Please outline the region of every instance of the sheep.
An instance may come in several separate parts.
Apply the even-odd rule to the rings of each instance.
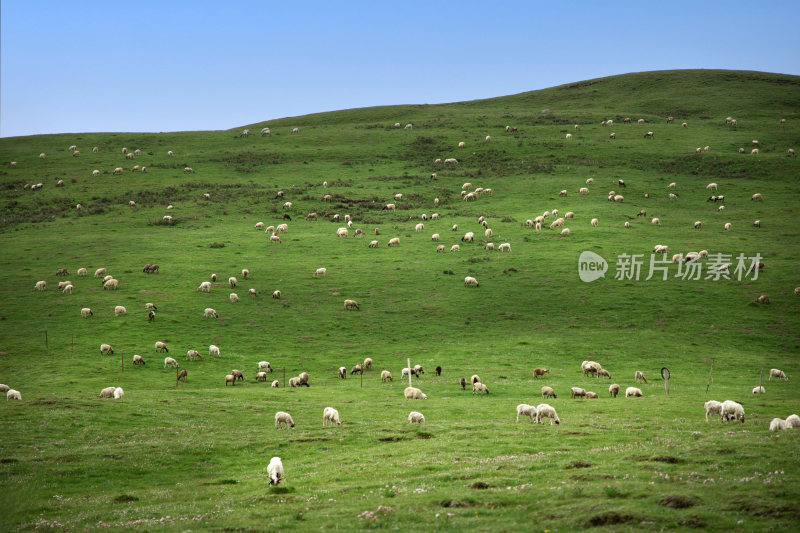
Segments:
[[[35,285],[35,290],[42,291],[46,290],[46,281],[44,280],[39,280]]]
[[[651,219],[651,224],[653,225],[660,226],[660,219],[656,217],[655,217]]]
[[[311,387],[308,383],[309,379],[309,374],[306,372],[301,372],[298,376],[298,386],[302,386]]]
[[[377,240],[371,240],[368,246],[370,248],[375,248],[379,247],[379,241]]]
[[[726,231],[730,231],[732,227],[732,224],[729,222],[724,224],[724,230]]]
[[[114,276],[108,275],[104,277],[102,281],[104,283],[114,278],[112,277]]]
[[[418,223],[417,225],[416,223],[415,230],[416,232],[420,232],[424,230],[424,224],[420,223]]]
[[[150,310],[148,313],[148,322],[152,322],[154,320],[155,316],[155,312],[154,310]]]
[[[610,373],[605,369],[603,368],[599,368],[596,373],[596,377],[606,377],[610,379],[611,379]]]
[[[458,160],[454,158],[448,158],[444,160],[445,165],[446,164],[458,164]]]
[[[423,414],[419,412],[415,411],[411,411],[408,416],[408,419],[409,423],[425,424],[425,418]]]
[[[358,303],[354,300],[350,299],[346,299],[344,302],[344,310],[350,310],[354,309],[356,310],[360,310]]]
[[[535,407],[527,404],[519,404],[516,409],[516,422],[519,422],[520,415],[527,416],[530,418],[530,422],[533,423],[537,416],[537,412]]]
[[[243,382],[245,381],[244,375],[242,371],[236,369],[232,369],[230,373],[230,374],[234,376],[234,378]]]
[[[667,253],[669,249],[669,247],[665,245],[658,244],[653,248],[653,253]]]
[[[628,387],[625,393],[625,397],[641,397],[643,396],[642,392],[639,388],[633,387]]]
[[[555,422],[556,425],[560,425],[560,420],[554,408],[548,404],[543,403],[536,406],[535,408],[537,412],[537,423],[541,424],[543,418],[550,418],[550,426]]]
[[[464,148],[466,146],[464,141],[458,143],[458,148]]]
[[[274,380],[271,384],[271,387],[274,388],[279,388],[279,382],[278,380]]]
[[[770,302],[769,296],[765,295],[761,295],[757,298],[756,302],[760,304],[769,304]]]
[[[230,293],[229,298],[232,304],[233,303],[237,303],[239,302],[239,298],[237,294],[235,293]]]
[[[269,372],[269,373],[273,372],[273,370],[269,362],[267,361],[261,361],[256,364],[258,365],[257,366],[258,370],[263,371]]]
[[[11,390],[9,386],[5,384],[0,384],[0,392],[5,393],[6,393],[10,390]]]
[[[211,282],[205,281],[198,286],[196,290],[198,291],[210,293],[211,291]]]
[[[169,351],[166,344],[165,343],[161,341],[157,341],[155,344],[155,348],[157,352],[168,353]]]
[[[395,246],[399,246],[400,242],[399,238],[398,237],[394,237],[389,240],[387,244],[388,247]]]
[[[366,370],[372,370],[373,362],[372,358],[366,357],[363,363],[363,368]]]
[[[350,372],[351,375],[358,373],[359,374],[363,374],[363,368],[362,364],[359,363],[352,367],[352,368]]]
[[[404,389],[404,395],[406,399],[427,399],[427,397],[420,389],[413,387],[409,386]]]
[[[270,242],[273,242],[282,243],[281,239],[280,238],[278,235],[273,233],[270,237]]]
[[[472,375],[469,382],[472,384],[476,383],[477,382],[481,382],[481,381],[480,377],[476,374],[474,375]]]
[[[204,318],[210,318],[208,317],[218,318],[218,313],[212,308],[205,308],[204,313]]]
[[[559,235],[563,237],[569,236],[570,232],[570,230],[569,228],[566,228],[562,229]]]
[[[280,300],[282,296],[282,294],[280,290],[275,290],[272,294],[272,298]]]
[[[68,294],[72,294],[74,287],[71,283],[68,282],[63,288],[62,291],[62,293]]]
[[[481,382],[475,382],[477,383],[473,383],[473,395],[477,394],[476,393],[476,392],[481,394],[481,396],[490,394],[489,393],[489,391],[485,384]]]
[[[105,343],[100,345],[100,351],[101,355],[106,354],[114,355],[114,351],[111,345]]]
[[[202,360],[203,358],[200,353],[196,350],[195,349],[191,349],[187,351],[187,355],[186,359],[189,360],[199,359]]]
[[[783,371],[775,368],[771,368],[769,374],[768,381],[770,381],[774,377],[777,379],[781,379],[788,382],[788,378]]]
[[[396,204],[392,203],[388,203],[383,206],[382,210],[387,210],[394,211],[396,208]]]
[[[549,397],[556,398],[557,398],[557,396],[555,392],[551,387],[547,386],[543,386],[541,389],[541,393],[543,398]]]
[[[7,401],[12,400],[10,399],[22,400],[21,395],[21,394],[18,390],[12,389],[8,389],[7,393]]]
[[[81,315],[83,318],[87,318],[94,315],[91,309],[89,308],[82,308],[81,311]]]
[[[322,276],[322,277],[326,277],[327,269],[323,267],[316,269],[313,275],[316,278]]]
[[[464,285],[467,286],[472,286],[479,287],[479,283],[476,278],[475,278],[471,276],[468,276],[464,278]]]
[[[275,425],[276,429],[281,429],[281,425],[285,425],[289,428],[294,428],[295,424],[290,414],[286,412],[280,411],[275,413]]]
[[[709,400],[704,403],[704,407],[706,410],[706,422],[710,421],[709,420],[709,414],[721,414],[722,403],[713,400]]]
[[[393,381],[393,378],[391,372],[387,370],[382,370],[381,375],[381,381],[384,382],[389,381]]]
[[[262,371],[263,372],[258,372],[255,377],[255,381],[258,382],[266,382],[267,380],[267,373]]]
[[[347,371],[346,367],[342,366],[340,367],[339,367],[337,371],[340,378],[342,379],[346,379],[347,375]]]
[[[185,167],[183,171],[185,172],[183,173],[194,173],[194,169],[191,167]]]
[[[289,381],[289,386],[292,388],[298,387],[299,386],[297,377],[291,377]]]
[[[543,368],[536,368],[534,369],[533,370],[533,378],[536,379],[550,372],[549,369]]]
[[[759,149],[757,148],[753,148],[751,151],[751,155],[758,155],[759,153]]]
[[[230,374],[229,374],[225,376],[225,384],[226,388],[229,382],[233,386],[235,386],[235,383],[236,379],[234,375]]]
[[[98,398],[107,399],[113,398],[116,387],[110,386],[112,387],[109,387],[103,388],[98,396]]]
[[[642,381],[647,384],[647,381],[642,372],[637,370],[636,372],[635,370],[635,382],[638,383]]]
[[[135,354],[133,356],[133,363],[135,366],[144,365],[146,364],[145,361],[141,355]]]
[[[124,395],[124,390],[120,387],[115,387],[113,393],[113,398],[116,399],[121,399]]]
[[[780,430],[787,429],[787,425],[785,420],[778,418],[773,418],[769,426],[769,431],[776,431]]]
[[[623,203],[624,201],[624,196],[620,195],[614,195],[612,199],[614,200],[612,201],[619,203]]]
[[[786,418],[786,427],[789,428],[795,428],[800,427],[800,416],[799,418],[797,414],[793,414]]]
[[[654,137],[654,132],[650,131],[649,131],[645,133],[644,136],[645,139],[652,138]]]
[[[572,140],[572,134],[568,133],[567,133],[565,137],[566,140]]]
[[[176,360],[174,358],[170,357],[166,357],[164,360],[164,368],[166,369],[168,365],[177,369],[178,368],[178,364]]]
[[[733,420],[745,422],[745,413],[742,405],[734,401],[727,400],[722,403],[720,415],[722,421],[728,421]]]
[[[669,193],[668,195],[668,199],[673,200],[677,200],[678,197],[679,196],[673,193]]]
[[[586,391],[586,399],[598,399],[599,397],[597,393],[590,391]]]
[[[330,407],[325,407],[323,413],[323,427],[330,424],[342,425],[342,421],[340,419],[338,411],[334,408]]]
[[[118,288],[118,280],[112,278],[105,282],[103,288],[105,290],[117,290]]]
[[[765,392],[765,390],[763,386],[757,386],[752,389],[752,394],[764,394]]]
[[[462,390],[465,390],[466,384],[466,379],[462,377],[459,382],[461,386]]]
[[[585,398],[586,396],[586,390],[582,388],[578,387],[572,387],[571,390],[571,398],[573,399],[577,397]]]
[[[115,316],[119,316],[124,315],[128,312],[124,306],[115,306],[115,311],[114,309]]]
[[[238,282],[238,281],[236,277],[229,277],[228,283],[229,282],[231,288],[235,288],[237,286]]]
[[[609,393],[612,397],[616,398],[619,392],[620,388],[621,387],[617,384],[613,384],[609,386]]]
[[[77,276],[86,276],[87,274],[87,269],[82,267],[78,269],[76,273]]]
[[[451,245],[450,252],[456,252],[460,251],[460,246],[457,244]]]
[[[631,227],[630,222],[626,221],[624,222],[624,226],[625,228],[629,228]]]
[[[600,221],[596,218],[592,218],[590,222],[591,226],[596,227],[598,226],[599,222]]]
[[[402,369],[401,374],[401,378],[406,377],[404,376],[412,375],[415,377],[419,378],[419,372],[414,368],[409,368],[407,367]]]
[[[292,209],[292,202],[288,201],[283,204],[283,209],[290,210]]]

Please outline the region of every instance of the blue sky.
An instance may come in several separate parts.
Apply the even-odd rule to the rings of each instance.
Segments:
[[[463,2],[412,1],[392,2],[315,2],[138,0],[127,2],[108,0],[3,0],[0,4],[0,136],[93,131],[170,131],[224,129],[255,122],[322,111],[379,105],[451,102],[505,95],[597,77],[647,70],[705,68],[738,69],[800,74],[800,34],[795,27],[800,14],[800,2],[679,1]]]

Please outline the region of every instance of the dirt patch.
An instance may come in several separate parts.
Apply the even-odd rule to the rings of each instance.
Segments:
[[[662,506],[674,509],[683,509],[692,507],[698,504],[694,498],[681,495],[665,495],[659,499],[658,503]]]
[[[468,507],[474,504],[471,502],[467,502],[459,500],[446,500],[441,502],[441,506],[445,508],[459,508]]]
[[[123,494],[114,498],[112,501],[114,503],[128,503],[136,501],[139,501],[139,498],[135,496]]]
[[[474,482],[473,484],[469,485],[469,488],[475,489],[482,490],[490,488],[489,484],[485,482],[480,481],[478,482]]]
[[[594,527],[619,524],[630,522],[638,519],[638,517],[629,513],[621,513],[613,511],[600,513],[591,517],[585,524],[589,527]]]
[[[406,440],[406,437],[402,436],[390,436],[388,437],[382,437],[378,439],[381,442],[396,442],[404,440]]]
[[[671,464],[675,464],[685,462],[681,459],[676,457],[670,456],[657,456],[650,459],[652,461],[657,462],[661,462]]]
[[[790,518],[795,521],[800,520],[800,504],[775,504],[763,500],[753,499],[743,499],[734,501],[730,509],[739,511],[743,510],[753,516],[777,518]]]
[[[593,466],[593,464],[582,460],[577,460],[570,462],[566,467],[567,469],[584,468],[588,468],[592,466]]]

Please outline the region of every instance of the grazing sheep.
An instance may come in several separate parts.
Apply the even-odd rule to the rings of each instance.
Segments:
[[[404,389],[404,395],[406,399],[427,399],[427,397],[420,389],[413,387],[409,386]]]
[[[548,373],[549,373],[549,369],[541,368],[537,368],[533,369],[533,378],[535,379],[539,377],[543,376]]]
[[[116,399],[121,399],[124,395],[124,390],[120,387],[115,387],[113,393],[113,398]]]
[[[85,268],[79,268],[76,273],[78,277],[79,276],[86,276],[87,274],[87,269]]]
[[[586,391],[586,399],[598,399],[599,397],[597,393],[590,391]]]
[[[232,303],[236,303],[239,302],[239,298],[237,294],[235,293],[230,293],[229,298]]]
[[[201,355],[197,350],[191,349],[187,351],[187,355],[186,359],[189,360],[199,359],[201,360],[203,359]]]
[[[218,318],[218,313],[212,308],[205,308],[204,313],[204,318],[210,318],[208,317]]]
[[[559,196],[562,197],[567,196],[567,190],[562,190],[559,192]]]
[[[269,373],[273,372],[273,370],[269,362],[267,361],[261,361],[256,364],[258,365],[257,366],[258,370],[263,371],[269,372]]]
[[[477,383],[473,383],[473,395],[477,393],[476,392],[481,394],[481,396],[490,394],[489,393],[489,391],[485,384],[480,382],[475,382]]]
[[[235,288],[237,286],[238,282],[237,278],[235,277],[230,277],[228,281],[230,285],[231,288]]]
[[[709,414],[721,414],[722,403],[713,400],[709,400],[704,403],[704,407],[706,410],[706,422],[710,421],[709,420]]]
[[[645,139],[652,138],[654,137],[654,132],[650,131],[649,131],[645,133],[644,136]]]
[[[118,288],[118,280],[112,278],[105,282],[103,288],[105,290],[117,290]]]
[[[344,302],[344,310],[350,310],[354,309],[356,310],[360,310],[358,303],[354,300],[350,299],[346,299]]]
[[[773,418],[770,423],[769,428],[770,431],[776,431],[780,430],[787,429],[787,425],[785,420],[778,418]]]
[[[516,422],[519,422],[520,415],[529,417],[532,424],[537,416],[537,412],[535,407],[527,404],[519,404],[516,409],[517,412],[516,417]]]
[[[388,247],[395,246],[399,246],[400,242],[399,238],[398,237],[394,237],[389,240],[387,244]]]
[[[582,388],[578,387],[572,387],[571,390],[571,398],[573,399],[577,397],[585,398],[586,396],[586,390]]]
[[[71,294],[72,294],[74,287],[71,283],[66,284],[62,290],[62,293]]]
[[[732,224],[728,222],[724,224],[724,230],[726,231],[730,231],[732,227]]]
[[[606,377],[610,379],[611,379],[610,373],[605,369],[603,368],[599,368],[596,373],[596,377]]]
[[[190,167],[185,167],[184,169],[184,173],[194,173],[194,169]]]
[[[476,374],[474,375],[472,375],[469,382],[472,384],[479,382],[481,382],[481,381],[480,377]]]
[[[795,428],[800,427],[800,416],[799,418],[797,414],[793,414],[786,418],[786,424],[787,428]]]
[[[106,354],[106,353],[112,355],[114,354],[114,350],[110,344],[104,344],[106,343],[102,344],[101,343],[100,350],[101,355]]]
[[[0,384],[0,393],[6,393],[10,390],[11,390],[9,386],[5,384]]]
[[[536,406],[537,416],[537,423],[542,423],[542,418],[547,418],[551,419],[550,424],[551,426],[555,422],[556,425],[560,425],[560,420],[554,408],[548,404],[543,403]]]
[[[562,229],[559,235],[563,237],[569,236],[570,232],[569,228],[565,228],[563,229]]]
[[[769,296],[765,295],[761,295],[757,298],[756,302],[760,304],[769,304],[770,302]]]
[[[279,388],[279,382],[278,380],[274,380],[271,385],[272,388]]]
[[[567,133],[565,137],[567,141],[572,139],[572,134],[568,133]]]
[[[641,397],[643,396],[642,392],[639,388],[633,387],[628,387],[625,393],[625,397]]]
[[[18,390],[12,389],[8,389],[7,393],[6,391],[7,397],[7,401],[13,399],[22,401],[21,394]]]
[[[142,365],[146,365],[145,361],[141,355],[135,354],[133,356],[133,363],[135,366]]]
[[[769,374],[768,381],[772,379],[774,377],[777,379],[781,379],[788,382],[788,378],[783,371],[775,368],[771,368]]]
[[[274,299],[278,299],[280,300],[282,296],[282,294],[280,290],[275,290],[272,294],[272,298]]]
[[[368,246],[370,248],[377,248],[379,245],[379,241],[377,240],[371,240]]]
[[[169,351],[166,344],[165,343],[161,341],[157,341],[155,344],[155,348],[157,352],[168,353]]]
[[[326,275],[327,269],[323,267],[315,270],[313,277],[317,278],[318,277],[323,276],[321,277],[326,277]]]
[[[408,419],[409,423],[425,424],[425,418],[423,414],[415,411],[411,411],[408,416]]]
[[[347,371],[346,367],[342,366],[343,367],[339,367],[337,371],[340,378],[342,379],[346,379],[347,375]]]
[[[325,407],[323,413],[323,427],[324,427],[330,424],[342,425],[342,421],[340,419],[338,411],[334,408],[330,407]]]
[[[498,247],[498,251],[503,252],[510,252],[510,243],[501,243]]]
[[[302,386],[311,387],[308,383],[309,379],[309,374],[306,372],[302,372],[297,376],[298,381],[297,382],[298,386]]]
[[[621,387],[617,384],[613,384],[609,386],[609,393],[612,397],[616,398],[619,392],[620,388]]]
[[[472,232],[468,232],[463,235],[460,241],[465,242],[474,242],[474,233]]]
[[[557,398],[557,396],[555,392],[551,387],[547,386],[542,386],[541,391],[542,397],[548,397]]]
[[[365,370],[372,370],[373,362],[372,358],[366,357],[363,363],[363,366]]]
[[[599,222],[597,218],[592,218],[590,222],[591,226],[596,227],[598,226]]]
[[[732,420],[745,422],[745,413],[742,405],[734,401],[727,400],[722,403],[720,415],[722,421],[728,421]]]
[[[462,377],[459,382],[462,388],[462,390],[465,390],[466,384],[466,379]]]
[[[114,397],[114,392],[116,388],[112,386],[110,387],[103,388],[98,396],[98,398],[106,399],[110,399]]]
[[[167,366],[171,366],[171,367],[175,368],[179,367],[177,362],[174,358],[170,357],[166,357],[164,360],[164,368],[167,368]]]
[[[35,285],[35,289],[40,291],[44,291],[46,288],[46,281],[44,280],[39,280]]]
[[[351,375],[356,374],[356,373],[363,374],[363,368],[362,364],[359,363],[352,367],[352,368],[350,372]]]
[[[389,381],[393,381],[393,378],[391,372],[387,370],[383,370],[381,373],[381,381],[384,382]]]
[[[660,226],[660,222],[659,218],[655,217],[651,219],[651,224],[653,225]]]
[[[282,241],[278,235],[273,233],[270,237],[270,242],[273,242],[282,243]]]
[[[225,384],[226,388],[229,382],[233,386],[235,386],[236,378],[233,374],[229,374],[225,376]]]
[[[83,318],[87,318],[94,315],[91,309],[89,308],[82,308],[81,311],[81,315]]]
[[[467,286],[472,286],[479,287],[479,283],[478,283],[477,279],[471,276],[468,276],[464,278],[464,285]]]
[[[647,384],[647,381],[642,372],[637,370],[636,372],[635,370],[635,382],[638,383],[642,381]]]
[[[290,414],[286,412],[279,411],[275,415],[275,425],[276,429],[281,429],[281,425],[285,425],[289,428],[294,428],[295,424]]]
[[[624,222],[624,226],[625,228],[629,228],[631,227],[630,222],[626,221]]]
[[[289,386],[292,388],[298,387],[299,385],[299,381],[297,377],[291,377],[289,381]]]
[[[272,457],[267,469],[269,480],[269,485],[277,485],[282,479],[284,475],[284,469],[280,457]]]
[[[765,390],[763,386],[757,386],[759,387],[754,387],[752,390],[752,394],[764,394],[765,392]]]
[[[115,316],[125,315],[127,312],[126,308],[123,306],[115,306]]]

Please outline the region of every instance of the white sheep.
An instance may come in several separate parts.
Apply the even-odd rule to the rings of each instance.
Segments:
[[[635,382],[637,383],[642,382],[647,383],[647,381],[645,377],[642,372],[637,370],[636,372],[635,370]]]
[[[146,364],[144,359],[141,355],[137,354],[133,354],[133,363],[135,366],[144,365]]]
[[[577,397],[584,398],[585,398],[587,393],[586,390],[580,387],[571,387],[571,398],[573,399]]]
[[[258,381],[265,382],[267,381],[267,373],[262,371],[257,373],[255,379],[258,383]]]
[[[8,385],[4,384],[0,384],[0,393],[6,393],[11,389]]]
[[[106,353],[109,354],[113,355],[114,351],[111,345],[105,343],[100,345],[100,351],[101,355]]]
[[[229,298],[232,303],[236,303],[239,302],[239,298],[237,294],[235,293],[230,293]]]
[[[769,375],[768,380],[770,380],[774,377],[777,379],[783,379],[784,381],[788,381],[788,378],[783,371],[775,368],[771,368],[770,371]]]
[[[273,233],[270,237],[270,242],[273,242],[282,243],[281,239],[280,238],[277,234]]]
[[[124,395],[124,390],[120,387],[115,387],[113,393],[113,397],[116,399],[121,399]]]
[[[517,412],[516,417],[516,422],[519,422],[520,415],[531,417],[529,418],[532,424],[536,418],[538,414],[536,407],[526,404],[519,404],[516,409]]]
[[[7,394],[7,401],[13,399],[22,401],[21,394],[18,390],[13,389],[9,389],[6,394]]]
[[[706,422],[710,421],[709,420],[709,414],[721,414],[722,403],[714,400],[710,400],[703,403],[706,410]]]
[[[258,370],[265,371],[270,373],[274,371],[273,370],[269,362],[267,361],[259,361],[257,365]]]
[[[626,390],[625,397],[641,397],[643,396],[642,392],[639,388],[633,387],[628,387]]]
[[[316,269],[313,275],[313,277],[317,278],[318,277],[326,277],[327,269],[323,267]]]
[[[481,396],[486,395],[488,395],[490,392],[485,384],[479,381],[473,383],[473,395],[477,393],[481,393]]]
[[[387,370],[383,370],[381,373],[381,378],[382,382],[391,381],[393,381],[393,378],[391,372]]]
[[[745,422],[745,413],[742,405],[734,401],[727,400],[722,403],[720,415],[722,421],[739,420],[743,423]]]
[[[800,416],[799,418],[797,414],[792,414],[786,418],[786,427],[789,428],[795,428],[800,427]]]
[[[275,425],[276,429],[281,429],[281,426],[285,424],[287,427],[294,428],[295,424],[290,414],[286,412],[280,411],[275,413]]]
[[[278,380],[274,380],[271,385],[272,388],[279,388],[279,382]]]
[[[325,407],[323,413],[323,427],[330,424],[342,425],[339,415],[338,411],[334,408],[330,407]]]
[[[568,228],[563,228],[560,233],[560,236],[565,237],[569,235],[570,233],[570,229]]]
[[[479,283],[478,283],[477,279],[471,276],[468,276],[464,278],[464,285],[467,286],[472,286],[479,287]]]
[[[757,386],[752,389],[752,394],[764,394],[765,392],[765,390],[763,386]]]
[[[166,343],[165,343],[161,341],[157,341],[155,344],[155,348],[157,352],[169,352]]]
[[[170,357],[166,357],[164,360],[164,368],[166,368],[169,366],[175,368],[179,367],[177,362],[174,358]]]
[[[114,309],[115,316],[119,316],[124,315],[128,312],[124,306],[115,306],[115,311]]]
[[[238,281],[236,277],[229,277],[228,283],[229,282],[231,288],[235,288],[238,284]]]
[[[548,418],[551,420],[549,425],[553,425],[554,421],[556,425],[560,425],[560,420],[555,410],[550,404],[543,403],[536,406],[535,408],[537,412],[537,423],[542,423],[542,418]]]
[[[424,224],[420,223],[418,223],[417,225],[416,223],[415,230],[416,232],[420,232],[424,230]]]
[[[278,299],[280,300],[282,296],[282,294],[280,290],[275,290],[272,294],[272,298],[274,299]]]
[[[99,396],[98,394],[98,398],[107,399],[113,398],[116,387],[110,386],[112,387],[106,387],[101,390]]]
[[[769,426],[769,431],[776,431],[780,430],[787,429],[787,425],[785,420],[778,418],[773,418]]]
[[[218,318],[218,313],[212,308],[205,308],[204,313],[204,318],[210,318],[208,317]]]
[[[284,474],[284,468],[280,457],[273,457],[268,465],[267,470],[270,485],[278,485],[283,478]]]
[[[360,310],[360,308],[358,304],[355,300],[350,299],[346,299],[344,302],[344,310],[350,310],[354,309],[356,310]]]
[[[202,292],[206,292],[210,293],[211,291],[211,282],[207,281],[203,281],[197,289],[197,290]]]
[[[35,285],[35,289],[40,291],[44,291],[46,288],[46,281],[44,280],[39,280]]]
[[[419,412],[415,411],[411,411],[408,416],[408,419],[409,423],[425,424],[425,418],[423,414]]]
[[[409,386],[404,389],[404,395],[406,399],[427,399],[427,397],[420,389],[413,387]]]
[[[87,318],[94,315],[91,309],[89,308],[82,308],[81,311],[81,315],[83,318]]]
[[[377,240],[371,240],[368,246],[370,248],[375,248],[379,247],[379,241]]]

